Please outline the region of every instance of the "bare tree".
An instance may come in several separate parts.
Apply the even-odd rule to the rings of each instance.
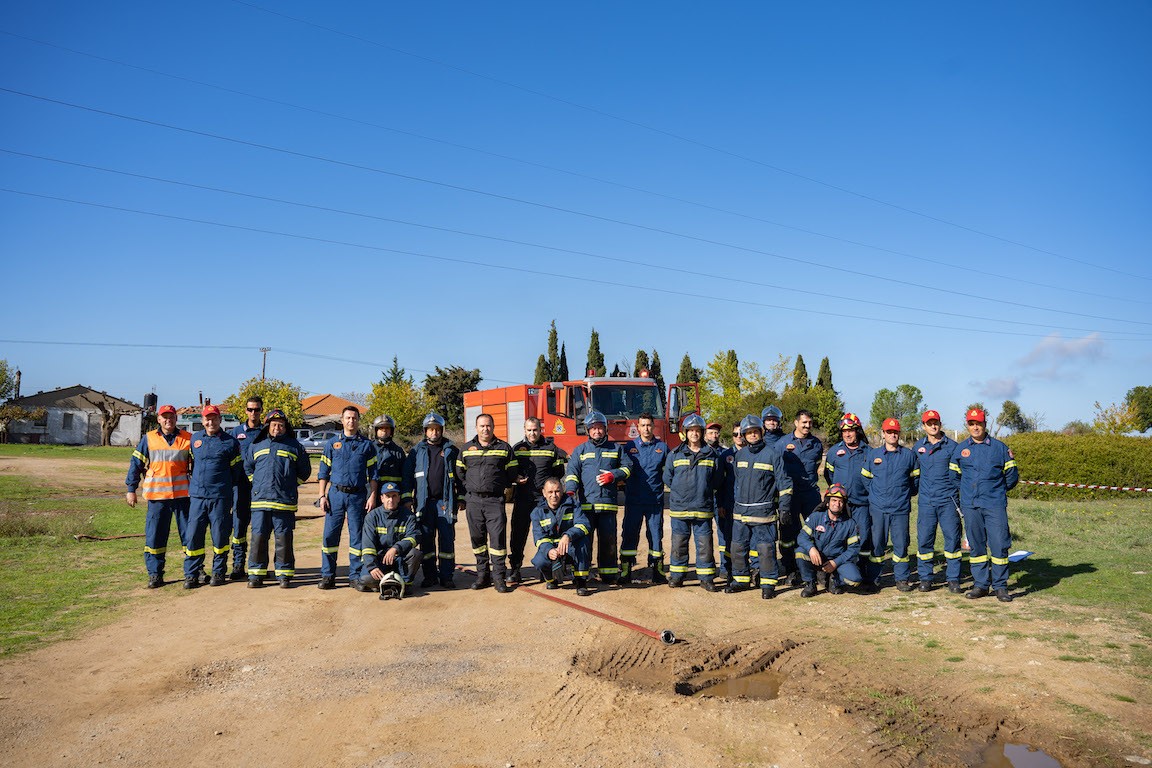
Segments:
[[[11,422],[16,421],[29,421],[43,419],[46,415],[45,408],[27,409],[11,404],[0,406],[0,443],[6,443],[8,439],[8,429]]]
[[[118,407],[115,401],[104,394],[98,401],[82,395],[82,399],[89,403],[98,410],[101,415],[101,446],[110,446],[111,437],[118,426],[122,417],[137,412],[136,409]]]

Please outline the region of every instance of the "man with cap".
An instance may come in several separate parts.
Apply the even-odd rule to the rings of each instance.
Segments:
[[[372,428],[377,456],[377,469],[376,478],[381,487],[384,483],[393,482],[399,487],[402,483],[403,467],[406,453],[403,448],[394,441],[395,422],[390,416],[385,414],[377,417],[373,422]]]
[[[254,540],[249,552],[248,585],[251,589],[263,587],[269,564],[269,540],[274,532],[276,537],[274,571],[281,588],[289,588],[295,572],[293,537],[298,506],[298,487],[311,477],[311,462],[305,450],[292,434],[286,414],[281,409],[273,409],[268,413],[265,425],[257,435],[244,458],[245,473],[252,485],[252,536]]]
[[[917,528],[919,591],[928,592],[932,590],[934,550],[937,525],[944,539],[945,579],[949,592],[960,594],[961,546],[961,526],[958,503],[959,476],[951,469],[957,444],[944,433],[939,413],[934,410],[927,410],[921,415],[925,435],[914,444],[913,450],[918,456],[921,472],[919,483]]]
[[[248,535],[251,518],[251,485],[243,471],[234,491],[232,521],[232,571],[229,578],[233,581],[241,581],[247,579],[246,568],[248,545]],[[263,425],[263,398],[256,395],[247,399],[243,422],[229,433],[238,440],[242,459],[252,441],[260,431]]]
[[[515,484],[520,466],[510,444],[495,436],[494,416],[483,412],[475,418],[476,436],[465,444],[456,462],[457,475],[466,492],[466,516],[473,552],[476,556],[477,577],[471,589],[481,589],[492,585],[499,594],[508,592],[506,567],[507,549],[507,517],[505,507],[505,492]]]
[[[684,418],[682,426],[686,440],[668,456],[663,475],[663,484],[669,488],[670,496],[669,512],[672,533],[669,586],[676,588],[682,587],[689,570],[689,540],[694,537],[696,546],[696,573],[702,588],[710,593],[715,591],[714,583],[716,572],[712,539],[712,519],[715,512],[715,497],[723,482],[724,466],[716,449],[704,442],[705,424],[704,419],[695,413]]]
[[[797,535],[803,522],[821,502],[819,483],[819,468],[825,451],[822,441],[812,433],[813,417],[810,411],[799,409],[794,420],[794,431],[779,440],[782,450],[784,468],[793,481],[793,514],[790,524],[781,524],[779,535],[779,548],[781,559],[781,568],[785,581],[795,586],[802,577],[797,569],[796,558]]]
[[[734,504],[735,482],[734,457],[737,452],[746,445],[739,423],[732,428],[733,445],[719,450],[720,460],[724,469],[724,474],[721,487],[717,494],[715,519],[721,570],[726,580],[732,581],[732,563],[730,551],[733,522],[732,512]]]
[[[438,413],[430,412],[423,419],[424,438],[409,451],[405,459],[402,486],[402,499],[411,504],[420,529],[419,547],[422,553],[423,588],[439,585],[447,589],[455,589],[453,574],[455,567],[454,545],[455,541],[455,524],[459,513],[465,506],[459,495],[462,489],[456,477],[456,466],[459,450],[452,441],[444,437],[445,420]]]
[[[420,562],[419,558],[418,539],[420,531],[415,517],[410,508],[402,503],[399,482],[385,481],[379,487],[381,505],[371,510],[365,519],[360,549],[363,560],[364,573],[361,582],[363,592],[377,591],[386,574],[395,573],[403,584],[401,596],[408,591]]]
[[[1007,587],[1011,538],[1007,515],[1007,493],[1019,483],[1019,473],[1013,453],[1005,444],[987,435],[985,411],[973,408],[965,414],[969,436],[956,447],[952,469],[958,476],[960,504],[970,546],[970,564],[974,585],[964,596],[971,599],[978,599],[994,592],[1000,602],[1009,602],[1013,599]]]
[[[581,509],[587,514],[593,530],[592,536],[596,541],[597,561],[601,582],[607,586],[617,585],[620,572],[617,556],[617,515],[618,511],[617,482],[628,478],[633,471],[633,464],[629,453],[607,438],[607,420],[602,412],[591,410],[585,417],[584,424],[589,439],[576,448],[569,458],[565,478],[565,492],[579,502]],[[588,569],[574,571],[575,578],[588,579]]]
[[[861,470],[866,468],[867,452],[870,447],[860,419],[854,413],[848,412],[838,421],[841,441],[829,449],[825,463],[824,478],[829,485],[837,483],[844,487],[847,495],[847,517],[853,520],[858,529],[860,540],[858,567],[861,573],[866,574],[871,553],[871,521],[867,486]]]
[[[185,533],[184,589],[199,587],[199,577],[206,558],[206,533],[210,526],[213,551],[211,586],[222,586],[225,582],[233,519],[230,513],[235,485],[244,473],[239,441],[221,428],[221,414],[218,406],[209,403],[203,407],[201,415],[204,429],[193,434],[191,448],[192,469],[190,481],[190,511]]]
[[[543,499],[543,485],[550,478],[562,478],[568,455],[555,444],[552,438],[543,436],[541,421],[535,417],[528,417],[524,424],[524,438],[512,447],[518,462],[518,472],[514,489],[510,539],[509,562],[510,572],[509,583],[518,584],[522,581],[521,569],[533,512]]]
[[[321,577],[317,587],[323,590],[334,589],[337,557],[343,528],[346,520],[349,533],[349,563],[348,580],[351,587],[361,589],[363,557],[360,550],[365,516],[369,510],[375,507],[378,486],[377,475],[377,452],[375,443],[359,434],[360,411],[356,406],[348,405],[342,411],[341,418],[343,430],[325,444],[321,457],[318,475],[319,485],[319,505],[325,515],[321,554]]]
[[[912,497],[918,493],[920,471],[918,454],[899,444],[901,429],[898,419],[888,418],[882,422],[883,446],[868,450],[866,463],[861,473],[867,487],[871,519],[871,550],[865,588],[870,592],[879,591],[881,573],[889,540],[892,544],[893,575],[900,592],[911,591],[908,549],[910,540],[909,525]]]
[[[534,539],[538,549],[532,561],[550,591],[561,586],[566,556],[573,561],[575,575],[573,582],[578,596],[588,596],[587,579],[591,554],[587,543],[591,524],[586,514],[575,502],[572,496],[564,493],[561,480],[550,476],[544,483],[542,490],[542,500],[533,511],[531,516]]]
[[[143,435],[133,453],[126,479],[126,502],[131,508],[136,506],[138,488],[147,502],[144,559],[149,578],[148,589],[154,589],[163,585],[167,544],[174,515],[181,544],[185,541],[185,530],[190,506],[189,495],[191,460],[191,434],[177,428],[177,414],[174,405],[161,405],[157,413],[159,428]]]
[[[664,492],[663,475],[670,449],[664,441],[656,438],[654,432],[654,419],[651,413],[643,412],[637,418],[638,436],[625,446],[634,467],[625,484],[625,507],[621,535],[621,572],[619,583],[629,584],[637,564],[638,548],[642,524],[646,528],[648,551],[648,562],[652,584],[666,584],[667,579],[664,573],[664,557],[662,547]]]
[[[847,491],[841,484],[833,484],[826,492],[823,503],[807,517],[798,535],[797,563],[804,583],[801,598],[811,598],[817,594],[817,582],[826,583],[825,590],[832,594],[841,594],[843,585],[858,586],[863,581],[857,563],[859,554],[860,538],[856,525],[849,517]]]
[[[763,439],[763,423],[760,418],[750,415],[741,420],[741,431],[748,444],[737,452],[735,458],[735,487],[734,516],[731,551],[733,563],[733,579],[724,589],[727,594],[751,589],[750,551],[758,550],[761,593],[762,599],[773,599],[778,581],[776,550],[777,526],[781,519],[789,520],[792,507],[792,481],[783,467],[779,445],[767,445]]]

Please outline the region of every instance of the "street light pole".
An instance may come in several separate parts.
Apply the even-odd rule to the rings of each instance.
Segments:
[[[261,378],[262,382],[265,378],[266,366],[267,354],[271,348],[269,347],[261,347],[260,350],[263,356],[262,365]]]

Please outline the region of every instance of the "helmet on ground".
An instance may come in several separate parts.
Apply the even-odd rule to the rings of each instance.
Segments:
[[[844,486],[839,483],[834,483],[825,491],[825,500],[835,497],[847,500],[847,492]]]
[[[768,405],[762,412],[760,417],[762,421],[766,421],[770,419],[773,419],[780,423],[783,419],[783,415],[781,410],[775,405]]]
[[[763,432],[764,426],[762,419],[753,415],[746,415],[740,424],[740,428],[741,434],[744,434],[751,430],[758,430]]]
[[[440,426],[442,429],[445,425],[445,421],[442,416],[434,412],[429,412],[423,419],[422,425],[425,429],[431,426]]]
[[[859,428],[863,426],[858,416],[854,413],[848,412],[839,420],[839,427],[841,430],[846,429]]]
[[[585,427],[589,427],[597,423],[607,426],[607,421],[604,414],[595,410],[589,411],[584,420]]]
[[[397,599],[402,599],[405,591],[405,584],[396,571],[392,571],[385,574],[379,583],[380,600]]]
[[[390,427],[394,432],[395,428],[395,421],[389,416],[385,414],[377,417],[372,424],[374,433],[378,429],[383,426]]]
[[[682,424],[682,430],[685,432],[692,428],[697,428],[703,430],[707,428],[704,420],[700,415],[693,413],[684,417]]]

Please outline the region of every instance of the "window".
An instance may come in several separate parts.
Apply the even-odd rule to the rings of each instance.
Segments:
[[[45,413],[44,417],[34,421],[34,427],[46,428],[48,419],[47,417],[47,413]]]
[[[64,413],[62,420],[62,429],[65,431],[71,431],[74,427],[74,414],[70,413]]]
[[[641,413],[648,412],[656,419],[664,418],[664,411],[657,388],[651,385],[597,385],[592,388],[592,404],[595,409],[605,414],[608,419],[636,419]]]

